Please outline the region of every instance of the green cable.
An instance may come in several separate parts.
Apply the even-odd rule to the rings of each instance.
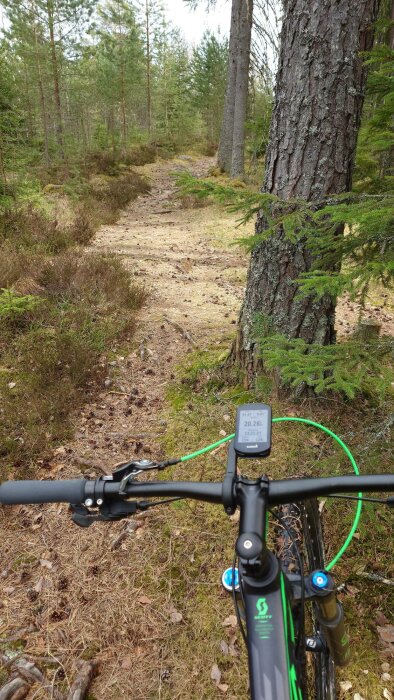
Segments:
[[[351,463],[356,476],[360,474],[357,464],[350,450],[344,442],[332,431],[326,427],[314,421],[308,419],[295,417],[282,417],[280,418],[274,418],[271,422],[277,423],[286,421],[304,423],[320,429],[334,439],[344,451]],[[355,534],[361,515],[363,501],[359,500],[357,506],[353,523],[350,531],[343,545],[339,551],[326,567],[327,572],[332,569],[343,555],[349,546]],[[234,438],[236,434],[231,434],[216,442],[202,449],[181,458],[180,461],[184,462],[210,451]],[[360,491],[358,496],[361,500],[363,495]]]
[[[224,443],[229,441],[236,436],[232,434],[206,447],[195,452],[180,458],[180,462],[184,462],[210,451]]]

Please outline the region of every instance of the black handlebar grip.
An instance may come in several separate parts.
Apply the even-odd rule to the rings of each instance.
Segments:
[[[86,480],[69,480],[51,481],[28,480],[24,481],[11,481],[0,483],[0,504],[8,505],[25,504],[38,504],[56,502],[63,502],[79,504],[84,502],[85,498],[85,490]]]

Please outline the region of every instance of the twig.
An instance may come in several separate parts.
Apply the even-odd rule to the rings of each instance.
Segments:
[[[129,535],[140,527],[141,527],[141,522],[139,525],[137,521],[133,521],[127,525],[118,535],[118,536],[114,538],[110,545],[110,550],[113,551],[119,548],[122,543]]]
[[[186,330],[176,322],[170,319],[165,315],[163,317],[165,321],[166,321],[182,334],[181,335],[193,346],[193,347],[198,348],[198,347],[197,343],[193,340],[189,332]]]
[[[5,654],[0,654],[0,659],[1,669],[5,669],[11,666],[24,655],[21,653],[13,657],[8,658]]]
[[[29,692],[29,690],[28,686],[23,686],[14,694],[12,695],[11,700],[24,700],[27,696]]]
[[[0,644],[5,645],[13,642],[18,641],[25,635],[36,631],[35,627],[32,626],[28,628],[23,628],[19,630],[15,634],[10,636],[11,637],[4,638],[0,638]]]
[[[76,677],[71,687],[66,700],[83,700],[89,687],[98,671],[98,663],[94,661],[85,661],[79,663],[79,669]]]
[[[362,571],[358,571],[357,574],[359,576],[370,580],[374,582],[381,583],[390,586],[394,586],[394,580],[391,580],[380,575]]]
[[[0,654],[0,661],[5,668],[11,665],[13,673],[18,675],[7,683],[0,689],[0,700],[23,700],[28,694],[30,687],[38,681],[45,687],[47,686],[46,680],[44,676],[34,663],[27,660],[19,655],[10,659],[6,654]]]
[[[0,690],[0,700],[11,700],[16,697],[19,700],[23,700],[27,695],[29,691],[29,686],[20,678],[15,678],[9,682],[4,685]]]

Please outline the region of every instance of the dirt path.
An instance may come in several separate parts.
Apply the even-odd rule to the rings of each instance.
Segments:
[[[237,248],[227,247],[235,236],[232,224],[236,221],[215,207],[203,208],[183,208],[180,201],[176,199],[176,186],[171,174],[176,170],[187,169],[198,175],[205,174],[213,163],[209,158],[195,162],[191,159],[147,166],[138,169],[152,179],[152,191],[147,195],[143,195],[130,205],[116,225],[102,228],[96,238],[95,246],[121,254],[134,273],[141,277],[152,292],[151,300],[144,312],[144,323],[154,327],[165,315],[182,325],[203,347],[223,337],[223,333],[228,332],[229,318],[236,320],[242,293],[239,281],[244,279],[244,259]]]
[[[184,208],[177,197],[175,182],[171,175],[176,169],[187,168],[198,175],[207,172],[212,163],[210,159],[194,161],[186,157],[182,160],[149,165],[138,169],[152,180],[152,192],[141,196],[126,209],[117,224],[100,228],[95,240],[93,248],[122,255],[131,272],[149,290],[149,300],[141,313],[132,351],[127,347],[109,361],[107,384],[112,383],[108,391],[103,391],[97,404],[83,411],[74,444],[68,447],[79,462],[107,464],[109,470],[112,464],[153,449],[154,438],[164,431],[160,421],[160,411],[166,387],[177,363],[189,352],[197,348],[203,350],[231,339],[242,299],[245,276],[245,255],[236,247],[230,245],[234,238],[247,233],[235,231],[236,218],[225,213],[215,206],[200,208]]]

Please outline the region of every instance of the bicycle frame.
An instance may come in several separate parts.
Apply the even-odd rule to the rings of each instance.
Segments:
[[[241,476],[237,479],[236,494],[240,509],[240,523],[236,549],[239,558],[240,586],[245,609],[251,700],[272,700],[277,697],[283,700],[301,700],[302,693],[297,681],[297,674],[295,664],[295,640],[293,620],[289,597],[291,586],[281,568],[278,560],[266,547],[266,531],[269,483],[267,478],[251,480]],[[229,470],[232,474],[235,454],[231,443],[228,454]]]
[[[298,684],[295,662],[295,642],[293,621],[290,603],[288,596],[288,585],[285,575],[281,572],[274,589],[267,589],[262,581],[260,586],[251,586],[245,580],[241,580],[242,590],[245,608],[251,700],[271,700],[279,698],[283,700],[298,700],[302,697],[301,690]]]

